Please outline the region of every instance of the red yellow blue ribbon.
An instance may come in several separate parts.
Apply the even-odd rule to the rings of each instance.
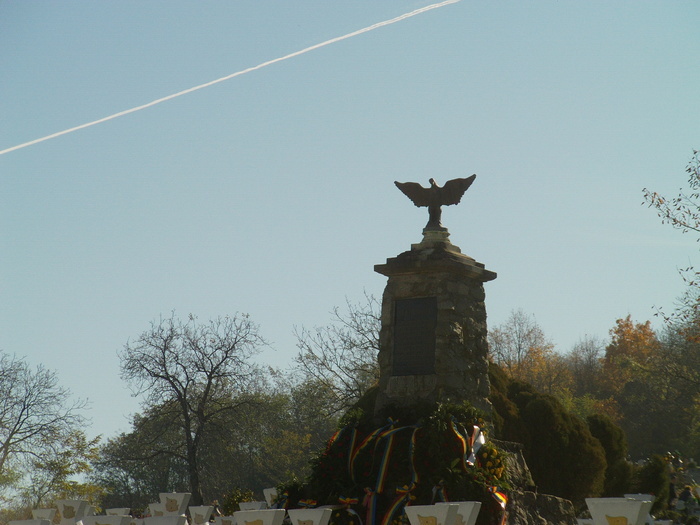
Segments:
[[[353,427],[351,430],[351,436],[349,442],[347,454],[347,465],[348,473],[352,474],[352,463],[354,458],[353,453],[355,448],[355,444],[357,439],[357,429]]]
[[[363,505],[366,509],[366,518],[365,523],[368,525],[375,525],[376,519],[376,500],[377,496],[374,490],[370,488],[365,488],[365,496],[363,500]]]
[[[503,510],[503,515],[501,521],[501,525],[505,525],[507,517],[506,508],[507,503],[508,499],[505,493],[499,490],[497,486],[493,486],[488,488],[493,496],[502,508]]]
[[[415,498],[411,493],[416,486],[413,484],[395,488],[398,496],[391,505],[385,514],[381,525],[389,525],[393,520],[400,510],[410,503]]]
[[[457,427],[457,424],[454,418],[450,422],[453,433],[459,442],[461,446],[460,463],[461,461],[462,468],[466,473],[467,469],[467,456],[468,444],[467,440]]]
[[[357,448],[352,454],[350,461],[350,471],[351,479],[356,482],[356,460],[359,453],[369,446],[375,439],[379,435],[387,429],[393,425],[393,421],[389,420],[391,421],[388,425],[379,428],[374,431],[363,440]]]

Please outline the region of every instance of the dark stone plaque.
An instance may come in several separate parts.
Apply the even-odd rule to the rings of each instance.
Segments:
[[[437,297],[427,297],[425,298],[397,299],[395,303],[394,318],[394,347],[392,372],[394,376],[415,375],[427,375],[435,373],[435,358],[437,311]]]

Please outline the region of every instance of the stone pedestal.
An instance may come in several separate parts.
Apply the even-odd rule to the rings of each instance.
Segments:
[[[448,241],[449,233],[445,230],[424,230],[423,242],[411,246],[410,250],[375,266],[375,271],[388,277],[388,282],[383,295],[379,359],[380,373],[379,387],[375,413],[379,413],[387,405],[405,405],[418,401],[468,401],[481,410],[490,413],[488,370],[488,354],[484,283],[496,278],[496,274],[466,255]]]

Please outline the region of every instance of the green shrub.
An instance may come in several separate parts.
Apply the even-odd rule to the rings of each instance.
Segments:
[[[595,414],[587,417],[588,427],[594,437],[599,440],[605,451],[607,466],[605,473],[605,480],[603,492],[603,497],[619,497],[631,491],[632,471],[632,465],[626,460],[628,451],[626,437],[624,431],[613,422],[608,416],[601,414]]]
[[[587,425],[582,419],[567,411],[557,399],[551,396],[539,393],[529,384],[508,379],[496,365],[490,364],[490,375],[492,391],[490,396],[496,415],[493,421],[500,421],[500,432],[498,438],[523,443],[524,447],[523,453],[534,480],[541,492],[569,499],[577,506],[582,506],[586,497],[599,496],[603,491],[606,467],[605,452],[602,445],[591,433]]]
[[[576,416],[566,412],[558,401],[554,397],[543,395],[535,395],[527,404],[521,414],[530,431],[530,440],[525,445],[525,456],[535,481],[542,492],[559,496],[573,501],[575,505],[582,505],[584,498],[597,496],[602,493],[606,466],[605,453],[599,441],[592,436],[585,422]]]

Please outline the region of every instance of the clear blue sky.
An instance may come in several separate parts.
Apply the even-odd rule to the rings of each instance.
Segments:
[[[263,359],[284,368],[296,353],[293,326],[325,325],[332,307],[369,293],[380,296],[386,280],[372,268],[419,242],[428,213],[413,206],[392,182],[478,176],[459,206],[446,208],[442,217],[456,245],[499,275],[485,286],[490,327],[503,323],[514,308],[531,313],[562,353],[586,335],[605,338],[616,319],[631,314],[636,321],[653,320],[654,306],[671,307],[684,288],[675,269],[699,261],[696,239],[665,227],[642,203],[642,187],[672,195],[687,180],[684,170],[694,148],[700,148],[700,2],[622,2],[598,1],[482,2],[463,0],[111,121],[0,156],[0,349],[57,370],[64,385],[92,403],[90,434],[112,435],[128,428],[128,416],[139,408],[120,378],[117,351],[161,315],[196,313],[201,319],[247,311],[272,343]],[[0,2],[0,150],[137,106],[428,5],[417,1],[107,1]]]

